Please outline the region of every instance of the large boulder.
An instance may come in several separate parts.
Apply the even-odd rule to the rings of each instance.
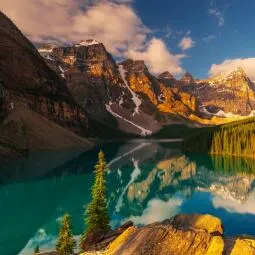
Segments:
[[[109,250],[107,254],[126,255],[137,254],[155,255],[153,254],[162,255],[179,255],[183,254],[187,255],[200,254],[215,255],[222,254],[224,249],[223,230],[221,221],[217,218],[210,215],[203,215],[196,214],[192,215],[179,215],[171,219],[159,223],[155,223],[144,227],[132,227],[128,229],[109,246]]]
[[[254,255],[255,253],[255,239],[250,237],[237,237],[233,238],[226,238],[225,243],[225,254],[230,255],[238,255],[242,254],[247,255]]]
[[[101,254],[108,255],[192,255],[238,255],[242,254],[247,255],[255,255],[255,238],[245,236],[239,237],[223,237],[224,230],[220,219],[211,215],[193,214],[190,215],[182,214],[166,220],[141,227],[136,227],[129,223],[121,227],[122,231],[115,230],[111,233],[115,233],[114,237],[107,247],[99,250],[95,249],[84,253],[81,255],[97,255]],[[104,238],[103,243],[106,242]]]

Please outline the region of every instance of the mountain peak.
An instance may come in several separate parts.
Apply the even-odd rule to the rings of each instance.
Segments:
[[[223,73],[221,73],[210,78],[209,81],[212,82],[218,82],[216,83],[223,82],[223,83],[232,80],[242,79],[249,80],[248,76],[247,75],[242,67],[238,67],[234,69],[234,70]]]
[[[186,72],[183,76],[181,80],[182,81],[186,83],[190,83],[194,82],[194,79],[192,75],[190,74],[192,73]]]
[[[126,67],[124,68],[130,71],[137,72],[142,72],[146,70],[147,70],[147,68],[144,61],[142,60],[138,60],[128,59],[118,64],[125,66],[123,67]]]
[[[161,79],[170,80],[174,79],[174,76],[168,71],[166,71],[158,75],[158,78]]]
[[[87,46],[96,45],[101,44],[101,43],[94,39],[88,39],[86,40],[81,40],[80,43],[79,43],[75,45],[76,47]]]

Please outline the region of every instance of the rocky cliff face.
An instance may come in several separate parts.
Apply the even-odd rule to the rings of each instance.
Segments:
[[[87,118],[83,111],[77,105],[61,77],[48,67],[36,49],[22,34],[18,29],[4,14],[0,12],[0,83],[1,97],[0,102],[1,106],[1,118],[3,119],[6,115],[17,107],[20,103],[29,106],[30,109],[39,113],[49,119],[82,135],[86,135],[88,127]]]
[[[103,44],[93,40],[87,40],[75,45],[71,47],[59,47],[45,46],[39,50],[44,57],[49,66],[60,74],[65,80],[70,90],[78,103],[89,112],[91,117],[98,120],[109,123],[117,122],[118,127],[126,132],[130,132],[142,135],[147,135],[157,130],[163,125],[173,122],[173,118],[169,114],[177,115],[174,121],[181,122],[179,115],[188,118],[191,113],[196,114],[198,107],[198,102],[194,97],[187,93],[174,88],[172,89],[166,86],[150,73],[143,61],[134,61],[129,59],[118,64],[113,60],[112,56],[108,53]]]
[[[238,68],[234,70],[234,71],[216,76],[205,80],[195,80],[190,73],[186,73],[181,80],[165,79],[161,80],[164,84],[169,86],[178,88],[182,91],[187,93],[195,97],[200,103],[200,112],[205,114],[205,116],[216,116],[224,118],[231,117],[235,117],[235,115],[239,115],[244,116],[253,115],[253,110],[255,110],[255,87],[246,74],[242,68]]]
[[[179,80],[175,79],[169,72],[164,72],[157,77],[151,74],[143,61],[129,59],[117,64],[102,43],[92,40],[87,40],[69,47],[59,47],[52,45],[45,46],[39,49],[49,66],[64,79],[78,104],[89,112],[91,118],[124,131],[141,135],[147,135],[159,130],[162,126],[190,121],[201,124],[217,124],[227,122],[230,116],[231,119],[252,114],[255,107],[255,87],[241,68],[231,73],[211,78],[207,80],[197,80],[188,72]]]

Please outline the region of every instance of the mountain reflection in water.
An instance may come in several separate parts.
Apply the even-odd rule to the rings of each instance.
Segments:
[[[126,143],[113,143],[102,146],[107,158],[109,169],[106,174],[108,187],[108,204],[112,226],[115,227],[130,219],[137,224],[145,224],[169,218],[178,213],[210,213],[222,219],[228,235],[247,234],[255,235],[254,225],[255,221],[255,161],[248,159],[240,159],[232,157],[212,157],[205,154],[187,155],[180,151],[178,143],[168,143],[152,142],[144,140]],[[100,148],[96,148],[86,153],[62,152],[51,153],[44,152],[42,161],[38,155],[22,161],[18,161],[5,166],[1,176],[2,184],[0,188],[0,224],[2,230],[0,234],[0,254],[25,254],[31,252],[38,242],[42,250],[54,247],[58,231],[58,223],[65,212],[71,214],[73,222],[75,235],[80,235],[85,227],[83,219],[84,207],[90,200],[90,190],[93,180],[93,166],[96,161],[96,155]],[[15,174],[9,173],[15,169]]]

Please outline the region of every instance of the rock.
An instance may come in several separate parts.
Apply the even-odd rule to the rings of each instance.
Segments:
[[[192,75],[188,72],[186,72],[182,78],[181,81],[182,82],[185,84],[192,84],[194,81],[194,79]]]
[[[205,230],[207,233],[215,235],[215,234],[219,235],[223,235],[223,231],[224,232],[221,220],[218,218],[208,214],[203,215],[199,214],[190,214],[192,215],[184,214],[183,214],[175,216],[172,220],[171,223],[175,228],[184,230],[193,229],[198,229]]]
[[[119,227],[115,230],[110,231],[106,233],[107,232],[99,230],[90,234],[83,246],[83,250],[86,251],[95,251],[93,250],[99,251],[106,248],[112,242],[119,236],[127,229],[133,226],[133,222],[132,221],[128,221]]]
[[[197,254],[218,255],[222,254],[224,247],[224,241],[222,235],[223,231],[220,220],[210,215],[179,215],[170,220],[166,220],[160,223],[156,223],[143,227],[137,228],[131,227],[124,232],[125,237],[120,236],[110,245],[108,254],[128,255],[135,254],[142,254],[151,255],[149,254],[166,255],[170,254],[177,255],[181,254],[190,255]]]
[[[159,75],[158,74],[158,79],[169,80],[173,80],[174,81],[175,80],[173,75],[167,71],[164,72]]]
[[[247,255],[255,255],[255,241],[254,237],[253,239],[249,237],[237,237],[235,238],[227,238],[225,241],[225,254],[234,255],[238,255],[242,254]]]
[[[223,253],[224,245],[224,241],[222,236],[223,232],[221,221],[217,218],[210,215],[205,215],[195,214],[193,215],[178,215],[168,220],[158,223],[151,224],[143,227],[136,227],[132,226],[132,223],[124,224],[125,229],[117,238],[115,237],[114,241],[110,242],[104,254],[113,255],[129,255],[133,254],[140,255],[138,254],[155,255],[166,255],[170,254],[177,255],[192,255],[196,254],[219,255]]]

